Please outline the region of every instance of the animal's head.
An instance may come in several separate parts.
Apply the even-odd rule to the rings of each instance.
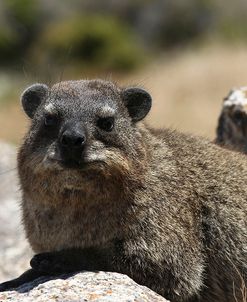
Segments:
[[[79,81],[69,81],[59,83],[50,88],[43,84],[35,84],[25,90],[22,95],[21,100],[24,111],[31,120],[31,125],[20,153],[20,169],[23,161],[36,173],[51,175],[59,174],[63,178],[66,174],[71,186],[78,186],[77,181],[82,185],[81,179],[73,180],[75,175],[83,175],[87,177],[95,177],[96,173],[110,174],[114,171],[127,171],[145,157],[140,127],[136,124],[145,117],[151,108],[151,96],[141,88],[121,88],[111,82],[96,80],[83,80]]]
[[[221,115],[220,114],[217,130],[217,137],[216,142],[231,149],[246,153],[247,153],[247,87],[243,87],[241,88],[232,90],[224,100]]]

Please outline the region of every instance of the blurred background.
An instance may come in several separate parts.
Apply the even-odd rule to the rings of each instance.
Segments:
[[[29,123],[19,104],[20,95],[27,86],[35,82],[43,82],[49,85],[62,80],[100,77],[116,80],[123,85],[139,85],[146,88],[152,94],[154,105],[148,118],[150,124],[156,127],[170,127],[214,139],[217,122],[221,109],[223,99],[232,87],[247,85],[247,0],[84,0],[0,0],[0,208],[0,282],[17,276],[27,269],[32,253],[22,230],[20,212],[18,205],[21,199],[16,172],[16,148],[20,143]]]
[[[146,88],[153,95],[154,105],[148,121],[155,127],[168,126],[214,139],[217,119],[221,109],[222,100],[231,88],[247,84],[247,0],[99,0],[0,0],[0,138],[13,143],[18,144],[25,131],[28,122],[19,105],[19,97],[24,88],[34,82],[43,82],[50,84],[61,80],[100,77],[116,80],[125,85],[139,85]]]

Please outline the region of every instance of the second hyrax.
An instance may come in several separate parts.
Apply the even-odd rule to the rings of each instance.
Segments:
[[[32,271],[38,274],[57,274],[82,270],[107,270],[126,274],[140,284],[145,285],[172,301],[243,301],[247,276],[247,165],[246,156],[223,149],[203,139],[169,130],[154,130],[144,125],[142,121],[151,108],[151,96],[140,88],[121,88],[111,82],[99,80],[62,81],[50,88],[42,84],[35,84],[25,90],[22,96],[22,103],[24,110],[31,120],[31,126],[19,151],[18,162],[19,175],[23,197],[22,202],[23,220],[27,237],[36,255],[31,261]]]
[[[236,89],[231,90],[229,94],[224,99],[222,108],[221,113],[218,120],[217,133],[216,141],[215,142],[224,147],[247,154],[247,87],[241,87]]]

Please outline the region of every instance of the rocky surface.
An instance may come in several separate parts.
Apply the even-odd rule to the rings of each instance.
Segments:
[[[127,276],[115,273],[101,272],[97,273],[91,272],[84,272],[74,275],[66,276],[62,276],[58,278],[45,277],[26,284],[12,291],[4,292],[0,292],[0,301],[29,302],[58,301],[60,302],[89,301],[116,302],[114,301],[143,302],[149,301],[158,302],[165,302],[165,299],[147,288],[136,283]],[[25,238],[21,223],[20,213],[18,204],[20,199],[20,193],[18,189],[18,184],[16,172],[16,150],[13,146],[0,142],[0,283],[18,276],[22,273],[29,267],[29,263],[32,253]]]
[[[39,302],[49,301],[64,302],[94,301],[107,302],[155,302],[166,302],[167,300],[152,291],[146,287],[139,285],[127,276],[116,273],[98,272],[83,272],[70,276],[63,276],[57,279],[48,280],[49,278],[44,279],[40,278],[35,281],[18,288],[16,291],[6,292],[0,293],[0,301],[2,302],[6,301]]]
[[[20,193],[18,189],[18,183],[16,173],[16,148],[3,142],[0,142],[0,283],[8,279],[16,277],[24,271],[29,266],[29,262],[31,255],[31,251],[25,238],[21,223],[19,207]]]

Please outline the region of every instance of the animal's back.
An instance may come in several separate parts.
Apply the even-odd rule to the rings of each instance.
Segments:
[[[177,186],[177,191],[181,193],[181,199],[185,199],[188,203],[197,204],[199,211],[194,214],[200,216],[198,220],[198,227],[201,231],[206,265],[204,275],[205,281],[205,288],[201,296],[201,301],[232,301],[235,294],[239,302],[244,300],[245,284],[247,280],[247,204],[247,163],[246,156],[235,152],[224,149],[204,139],[184,134],[169,130],[155,131],[154,132],[172,152],[172,157],[176,162],[178,176],[175,187]]]

